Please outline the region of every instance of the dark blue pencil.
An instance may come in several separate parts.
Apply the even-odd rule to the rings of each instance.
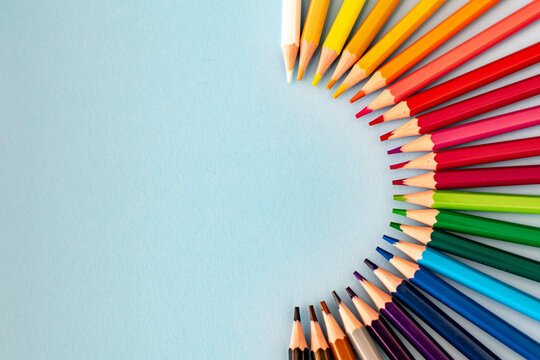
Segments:
[[[500,359],[459,324],[451,318],[409,283],[405,280],[398,277],[379,267],[368,259],[363,260],[388,290],[391,294],[453,345],[467,357],[473,359]]]
[[[379,247],[376,250],[384,257],[412,283],[428,293],[435,298],[451,308],[464,317],[527,359],[537,359],[540,352],[540,344],[519,330],[449,284],[422,266],[408,261],[392,254]]]

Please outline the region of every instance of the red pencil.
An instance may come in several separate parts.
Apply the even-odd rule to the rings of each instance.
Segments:
[[[444,127],[519,101],[540,94],[540,74],[511,84],[473,97],[418,116],[395,129],[379,137],[381,141],[409,136],[413,136],[427,133]]]
[[[532,165],[530,166],[498,167],[488,168],[463,169],[434,171],[410,178],[395,180],[391,183],[394,185],[403,185],[433,189],[450,189],[480,187],[505,186],[521,185],[540,184],[540,165]]]
[[[540,18],[540,0],[534,0],[520,9],[456,47],[387,88],[363,110],[358,114],[366,114],[385,107],[396,104],[411,95],[478,55],[520,30],[529,25]]]
[[[540,156],[540,136],[528,138],[492,143],[451,149],[440,151],[432,152],[409,161],[391,165],[389,169],[421,169],[436,170],[454,168],[508,160],[536,156]]]
[[[384,114],[370,123],[370,125],[393,120],[414,116],[450,100],[523,69],[537,63],[540,59],[540,42],[502,58],[433,87],[418,93],[402,101],[393,107]]]
[[[434,151],[502,134],[538,125],[540,124],[540,105],[537,106],[469,123],[443,129],[426,134],[400,147],[387,151],[388,154],[406,152],[429,151]]]

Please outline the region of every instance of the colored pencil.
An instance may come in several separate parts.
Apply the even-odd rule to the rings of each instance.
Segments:
[[[346,290],[362,319],[368,331],[377,342],[386,354],[391,360],[410,360],[414,359],[413,357],[383,317],[357,296],[355,292],[348,286]]]
[[[417,93],[400,102],[386,112],[379,118],[371,122],[374,124],[414,116],[450,100],[502,78],[537,63],[540,59],[540,42],[535,44],[473,70],[435,86]]]
[[[400,1],[401,0],[378,0],[374,7],[364,21],[343,51],[329,83],[326,85],[329,90],[348,69],[356,63],[364,53],[368,46],[385,23]]]
[[[425,246],[402,241],[385,235],[383,238],[390,243],[406,254],[418,263],[435,272],[455,281],[492,299],[534,319],[540,321],[540,300],[535,297],[505,283],[491,276],[477,270],[436,250]]]
[[[315,312],[314,308],[311,304],[309,307],[310,319],[311,353],[310,351],[311,360],[332,360],[332,354],[329,346],[323,333]]]
[[[392,254],[384,249],[377,247],[377,251],[387,260],[408,280],[413,284],[423,290],[467,319],[483,330],[527,359],[536,359],[540,351],[540,344],[498,316],[452,286],[421,265],[406,260]]]
[[[305,71],[319,43],[325,20],[330,0],[311,0],[304,24],[300,41],[300,51],[298,72],[297,76],[297,80],[302,80]]]
[[[404,233],[429,247],[455,255],[508,272],[540,282],[540,262],[500,249],[453,234],[442,230],[429,227],[413,226],[391,222],[390,226]]]
[[[540,0],[534,0],[490,27],[484,30],[446,53],[405,77],[391,85],[387,88],[360,113],[363,115],[385,107],[396,104],[440,78],[476,56],[520,30],[529,25],[540,18]]]
[[[434,151],[466,143],[538,125],[540,124],[540,106],[533,107],[480,120],[465,124],[439,130],[421,136],[406,144],[386,152],[389,154],[405,152],[430,151]]]
[[[379,140],[383,141],[391,139],[424,134],[462,121],[525,99],[540,94],[540,74],[532,77],[479,95],[415,117],[399,127],[381,136]]]
[[[415,288],[406,281],[398,277],[379,267],[368,259],[364,259],[365,263],[393,296],[427,324],[436,331],[461,352],[470,359],[500,359],[496,355],[481,343],[467,331]]]
[[[282,17],[281,40],[281,46],[283,54],[287,77],[287,81],[291,83],[294,66],[298,52],[299,46],[300,31],[301,11],[301,0],[282,0]]]
[[[321,54],[314,79],[312,85],[316,86],[329,67],[341,52],[344,45],[356,21],[365,2],[365,0],[344,0],[342,5],[331,28],[329,33],[326,38],[322,48]]]
[[[350,72],[341,85],[332,97],[336,98],[348,89],[367,77],[372,74],[383,61],[387,58],[428,19],[446,0],[420,0],[411,10],[368,51],[360,58],[352,68]]]
[[[540,247],[540,228],[532,226],[515,223],[471,215],[444,210],[429,209],[423,210],[415,210],[393,209],[393,213],[407,217],[435,228],[462,233],[517,243],[530,246]]]
[[[403,185],[435,189],[449,189],[479,187],[505,186],[520,185],[540,184],[540,165],[532,165],[530,166],[501,167],[466,169],[458,169],[434,171],[410,178],[400,179],[392,181],[392,185]]]
[[[391,165],[389,169],[418,169],[437,170],[462,167],[480,164],[496,162],[536,156],[540,155],[540,137],[527,138],[472,146],[437,151],[429,153],[409,161]]]
[[[350,100],[353,102],[362,97],[386,86],[394,81],[435,50],[475,20],[501,0],[473,0],[468,2],[423,36],[418,40],[377,70],[356,95]]]
[[[294,318],[292,331],[290,343],[288,352],[288,356],[289,360],[309,360],[309,351],[302,327],[299,310],[299,308],[295,306],[294,311]]]
[[[364,325],[358,320],[352,312],[341,300],[337,293],[333,290],[332,294],[342,320],[347,336],[349,339],[360,360],[383,360],[376,346]]]
[[[429,190],[427,191],[393,196],[393,200],[406,202],[419,205],[430,208],[437,209],[477,211],[498,212],[519,213],[540,214],[540,196],[536,195],[508,194],[500,193],[472,192],[445,190]]]
[[[356,360],[356,357],[349,341],[349,340],[340,327],[328,308],[325,302],[321,300],[320,304],[322,309],[323,317],[326,327],[328,338],[329,344],[332,351],[333,357],[337,360]]]
[[[407,313],[400,304],[395,301],[386,293],[368,281],[355,270],[354,274],[364,289],[368,294],[381,314],[400,331],[409,342],[428,360],[433,360],[452,359],[441,346],[411,317]]]

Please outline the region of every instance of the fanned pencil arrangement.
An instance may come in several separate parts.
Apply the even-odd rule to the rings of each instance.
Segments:
[[[523,137],[505,141],[495,140],[480,144],[473,142],[540,125],[540,105],[464,123],[472,118],[540,94],[540,75],[534,75],[519,81],[493,87],[474,96],[466,94],[540,62],[540,41],[427,89],[426,87],[446,75],[540,19],[540,0],[533,0],[477,33],[468,35],[464,41],[412,72],[408,71],[481,16],[489,16],[489,10],[501,0],[470,0],[392,58],[393,53],[442,7],[446,0],[420,0],[378,40],[374,40],[387,21],[392,17],[401,0],[375,0],[370,12],[360,16],[366,0],[343,0],[335,20],[326,19],[331,0],[312,0],[301,32],[301,0],[283,0],[282,48],[288,81],[291,81],[296,57],[300,52],[297,80],[302,80],[319,44],[326,22],[329,30],[322,45],[313,81],[315,87],[334,63],[335,67],[326,87],[330,89],[343,78],[333,95],[334,99],[365,81],[350,100],[350,104],[377,91],[382,90],[368,105],[356,114],[358,118],[390,106],[386,112],[370,121],[370,126],[411,117],[408,121],[380,137],[381,141],[416,136],[412,141],[387,151],[388,155],[413,152],[428,152],[411,160],[391,165],[390,169],[429,169],[421,175],[393,180],[392,184],[421,188],[393,195],[394,200],[421,206],[425,209],[394,209],[392,213],[423,224],[419,226],[390,221],[390,228],[417,240],[417,244],[385,235],[382,238],[408,256],[412,261],[405,260],[379,247],[375,248],[402,276],[392,274],[369,259],[363,261],[384,287],[376,286],[355,270],[353,274],[372,302],[372,306],[360,298],[350,286],[345,289],[354,307],[348,307],[336,291],[331,291],[342,326],[334,316],[325,301],[320,302],[326,336],[318,320],[315,307],[310,304],[310,347],[306,340],[300,319],[300,309],[295,307],[293,329],[289,349],[289,359],[414,359],[410,349],[414,349],[427,359],[452,359],[445,347],[430,335],[428,326],[468,359],[501,359],[497,355],[447,312],[425,296],[419,289],[433,297],[524,358],[537,359],[540,353],[540,344],[532,338],[442,279],[441,275],[533,319],[540,321],[540,299],[462,262],[462,258],[540,283],[540,261],[465,237],[471,235],[540,249],[540,227],[490,218],[496,212],[540,215],[540,194],[512,194],[510,190],[501,192],[467,191],[462,189],[540,184],[540,164],[509,166],[491,165],[499,162],[540,156],[540,137]],[[489,214],[479,216],[460,211],[481,211]],[[351,35],[355,23],[363,17],[357,31]]]

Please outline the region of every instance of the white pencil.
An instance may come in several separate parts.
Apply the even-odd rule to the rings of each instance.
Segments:
[[[283,0],[282,7],[282,24],[281,43],[287,75],[287,81],[291,82],[293,70],[299,47],[301,14],[301,0]]]

